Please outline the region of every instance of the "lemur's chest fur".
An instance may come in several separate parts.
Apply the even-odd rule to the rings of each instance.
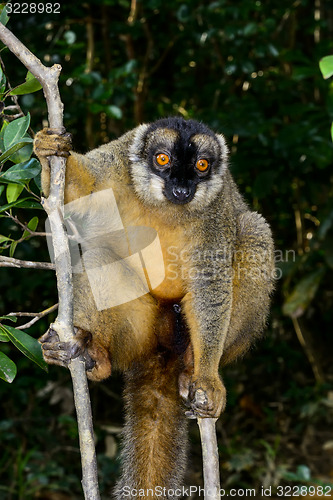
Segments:
[[[141,204],[136,199],[128,200],[120,201],[118,206],[123,223],[126,229],[133,227],[146,227],[153,228],[156,232],[156,237],[155,244],[160,245],[163,256],[163,263],[165,276],[163,281],[156,287],[151,287],[150,279],[148,274],[148,283],[150,287],[150,293],[156,298],[163,301],[180,301],[187,292],[186,279],[187,278],[186,265],[189,253],[189,245],[186,239],[184,228],[183,226],[170,227],[159,217],[158,212],[143,210]],[[156,253],[156,266],[162,265]],[[154,255],[152,255],[149,262],[154,261]]]

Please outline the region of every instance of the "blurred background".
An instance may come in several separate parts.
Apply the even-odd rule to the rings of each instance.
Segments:
[[[109,141],[138,124],[174,114],[199,120],[225,135],[231,150],[230,169],[250,207],[261,212],[271,225],[276,245],[277,285],[265,338],[243,359],[222,370],[228,393],[228,406],[217,426],[223,488],[255,488],[259,499],[261,487],[272,487],[271,498],[278,497],[277,485],[317,485],[333,497],[333,339],[332,335],[333,299],[333,189],[331,124],[333,113],[333,80],[324,80],[319,68],[319,59],[333,53],[333,4],[328,0],[242,0],[236,3],[231,0],[146,0],[99,0],[92,2],[45,3],[43,12],[22,12],[23,5],[11,14],[8,27],[45,64],[61,63],[60,90],[65,109],[64,120],[67,130],[73,134],[74,148],[81,153]],[[82,498],[80,459],[69,372],[50,366],[48,375],[10,344],[0,347],[17,365],[18,373],[11,385],[0,379],[0,500],[65,500]],[[119,470],[118,458],[122,420],[122,378],[116,374],[104,384],[91,384],[91,388],[102,499],[108,498]],[[0,315],[18,311],[41,311],[57,303],[55,276],[52,271],[0,268]],[[22,111],[31,115],[31,134],[46,125],[46,105],[41,91],[17,98]],[[37,236],[23,239],[15,248],[15,259],[48,261],[45,239]],[[190,422],[191,445],[187,484],[202,485],[200,443],[196,423]],[[25,80],[26,70],[6,48],[0,52],[8,80],[13,88]],[[2,212],[0,220],[1,232],[17,241],[22,235],[22,228]],[[55,317],[55,311],[25,331],[38,338]],[[29,221],[36,211],[21,208],[15,213],[21,221]],[[43,213],[39,211],[38,231],[43,231]],[[7,246],[0,239],[2,255],[9,255]]]

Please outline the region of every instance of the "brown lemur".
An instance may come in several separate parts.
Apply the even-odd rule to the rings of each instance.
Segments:
[[[228,150],[225,139],[198,121],[174,117],[139,126],[121,137],[84,155],[73,153],[69,134],[61,134],[45,129],[36,135],[33,149],[42,163],[42,185],[44,194],[48,196],[50,180],[48,157],[53,154],[67,156],[65,202],[82,223],[87,234],[93,228],[97,212],[102,210],[101,220],[113,219],[104,202],[95,211],[87,201],[90,195],[99,192],[100,201],[110,187],[125,230],[138,226],[152,228],[157,232],[164,261],[165,276],[162,282],[153,288],[146,273],[149,290],[132,300],[102,309],[97,308],[85,268],[74,274],[74,324],[76,328],[75,344],[60,343],[57,334],[51,329],[40,339],[46,362],[67,366],[70,360],[80,353],[86,357],[88,378],[97,382],[110,376],[111,369],[125,371],[125,400],[126,416],[122,457],[122,474],[115,491],[117,498],[126,498],[134,490],[162,487],[174,491],[181,486],[186,463],[186,417],[218,417],[226,405],[226,391],[219,374],[220,361],[223,366],[244,353],[263,331],[266,322],[274,280],[273,242],[269,226],[261,215],[250,210],[240,194],[228,168]],[[107,237],[94,238],[92,254],[96,261],[90,272],[101,264],[105,278],[98,283],[101,295],[110,293],[107,283],[113,280],[112,274],[104,264],[117,252]],[[124,264],[123,279],[136,280],[136,271]],[[199,389],[205,393],[204,402],[197,399]],[[189,407],[186,415],[182,402]]]

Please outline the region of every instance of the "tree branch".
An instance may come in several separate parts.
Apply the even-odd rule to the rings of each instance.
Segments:
[[[53,240],[59,299],[59,307],[58,316],[52,328],[56,330],[61,340],[69,342],[73,340],[73,303],[71,263],[69,248],[63,221],[63,205],[65,178],[65,166],[66,162],[64,158],[55,157],[51,159],[51,187],[49,197],[42,202],[49,217]],[[80,357],[70,363],[69,367],[72,377],[75,403],[78,422],[83,477],[82,482],[85,500],[100,500],[98,488],[96,456],[95,452],[90,401],[84,361]],[[48,109],[49,124],[52,129],[63,131],[63,107],[58,88],[58,79],[62,68],[58,63],[49,68],[45,67],[38,58],[31,53],[6,27],[0,24],[0,39],[18,58],[24,65],[40,82],[42,86]]]
[[[20,326],[15,326],[15,328],[21,330],[26,329],[30,327],[34,324],[40,319],[44,317],[52,312],[58,308],[58,304],[54,304],[54,305],[38,313],[26,312],[16,312],[10,313],[6,316],[9,317],[13,316],[16,317],[32,317],[33,319],[26,323]]]
[[[51,263],[45,262],[41,262],[25,261],[17,259],[4,256],[0,256],[0,267],[24,268],[37,269],[55,270],[55,265]]]
[[[204,488],[204,496],[205,500],[220,500],[220,484],[219,463],[219,459],[215,426],[217,419],[211,418],[204,418],[198,417],[197,420],[200,432],[202,450],[203,466]],[[205,399],[205,395],[204,391],[199,389],[196,394],[196,398],[197,402],[204,401]]]
[[[204,488],[205,493],[204,496],[205,500],[220,500],[220,486],[219,463],[219,459],[216,434],[215,425],[217,419],[209,418],[198,418],[197,420],[200,432],[202,450],[203,466]]]

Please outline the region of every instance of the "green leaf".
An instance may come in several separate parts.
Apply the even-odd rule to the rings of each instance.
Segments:
[[[333,55],[329,56],[326,56],[322,58],[319,62],[319,66],[321,71],[324,78],[325,79],[326,79],[330,78],[333,74]]]
[[[68,44],[68,45],[72,45],[76,40],[76,33],[70,30],[69,30],[65,32],[64,37],[64,38]]]
[[[35,179],[33,179],[37,187],[40,192],[42,191],[41,180],[41,173],[35,177],[33,178]]]
[[[31,197],[27,197],[22,199],[15,202],[9,203],[5,205],[0,206],[0,213],[6,211],[11,208],[15,207],[18,208],[22,208],[39,209],[43,210],[43,207],[36,201]]]
[[[38,91],[43,87],[37,79],[32,73],[28,72],[26,77],[26,81],[23,83],[19,85],[10,91],[7,95],[11,96],[14,95],[23,95],[32,93]]]
[[[47,371],[47,365],[43,358],[41,346],[37,340],[29,335],[23,331],[16,329],[7,325],[0,325],[0,330],[6,334],[9,338],[12,343],[27,357],[34,362],[44,370]]]
[[[4,100],[3,97],[4,94],[6,89],[6,78],[4,73],[3,72],[1,68],[0,69],[0,98],[2,102]],[[1,104],[4,105],[4,103]]]
[[[5,129],[3,138],[4,140],[4,146],[6,150],[18,142],[22,140],[30,124],[30,115],[29,113],[25,116],[17,119],[9,123]]]
[[[270,44],[268,44],[267,47],[269,54],[273,56],[273,57],[277,57],[279,55],[279,51],[278,50],[274,45]]]
[[[25,146],[25,145],[33,142],[33,141],[30,137],[24,139],[13,145],[1,154],[0,159],[0,164],[3,163],[9,158],[17,151]]]
[[[243,32],[244,36],[250,36],[256,34],[258,30],[258,24],[254,22],[250,22],[244,27]]]
[[[313,299],[317,291],[321,281],[325,273],[325,268],[321,266],[321,268],[308,275],[302,279],[296,286],[283,305],[282,310],[284,314],[293,318],[297,318],[303,315],[306,310]]]
[[[37,176],[41,171],[41,167],[39,161],[34,158],[29,159],[31,160],[14,165],[4,172],[0,173],[0,180],[5,180],[11,182],[20,181],[24,181],[29,180]]]
[[[3,138],[4,131],[6,127],[7,127],[9,122],[8,121],[4,119],[2,125],[0,132],[0,149],[2,150],[4,149]],[[0,67],[0,71],[2,71],[1,69]]]
[[[12,258],[14,255],[16,248],[18,244],[18,241],[12,241],[11,245],[10,246],[9,252],[9,256]]]
[[[8,337],[4,332],[0,331],[0,342],[9,342],[9,338]]]
[[[9,383],[11,383],[14,379],[17,373],[17,368],[14,362],[7,357],[4,353],[0,352],[0,378]]]
[[[94,102],[89,105],[89,109],[92,113],[96,114],[104,111],[106,106],[98,103],[94,103]]]
[[[11,238],[1,235],[0,236],[0,244],[6,241],[13,241]]]
[[[114,118],[119,119],[121,119],[123,115],[122,110],[117,106],[113,105],[109,105],[108,107],[107,105],[106,111],[105,109],[107,115]]]
[[[15,323],[17,322],[17,317],[15,316],[10,316],[6,315],[8,316],[0,316],[0,320],[7,319],[5,320],[9,320]]]
[[[332,122],[331,129],[331,136],[333,142],[333,124]]]
[[[310,468],[306,465],[299,465],[297,468],[297,474],[300,480],[306,481],[310,481],[311,479],[311,472]]]
[[[288,471],[287,470],[284,474],[284,478],[290,481],[298,482],[300,481],[305,482],[303,481],[307,482],[311,480],[311,471],[308,466],[304,465],[301,465],[297,467],[296,473]]]
[[[9,183],[6,190],[6,197],[9,204],[14,202],[17,200],[24,188],[24,186],[17,184]]]
[[[33,149],[33,145],[32,143],[24,146],[18,151],[13,154],[10,158],[10,161],[17,164],[25,162],[29,160],[30,160],[32,153]]]
[[[38,216],[37,218],[36,216],[32,218],[27,225],[28,228],[32,231],[36,231],[37,226],[39,221]],[[30,236],[30,232],[27,230],[25,230],[23,234],[23,237],[27,237]]]
[[[7,12],[6,7],[7,6],[3,5],[1,6],[0,7],[1,11],[0,18],[0,22],[5,26],[9,20],[9,18]]]

